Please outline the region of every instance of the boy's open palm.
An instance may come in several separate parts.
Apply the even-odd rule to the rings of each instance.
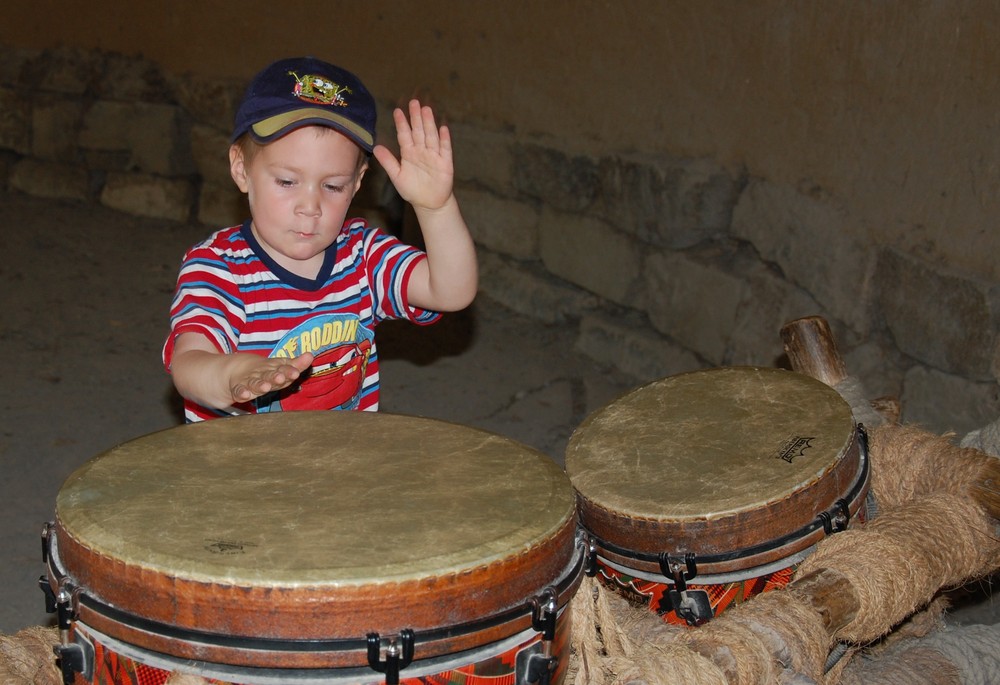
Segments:
[[[432,110],[427,106],[421,106],[417,99],[409,101],[409,118],[399,107],[393,113],[400,153],[398,160],[385,145],[376,145],[373,152],[402,198],[415,207],[430,210],[441,209],[452,195],[454,170],[450,132],[446,126],[437,128]]]

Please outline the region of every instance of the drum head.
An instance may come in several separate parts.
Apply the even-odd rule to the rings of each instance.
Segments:
[[[394,634],[404,628],[420,631],[467,622],[523,604],[566,569],[574,553],[575,509],[573,490],[564,473],[547,456],[508,439],[482,431],[433,420],[385,414],[322,411],[263,414],[181,426],[131,441],[100,455],[74,472],[59,492],[56,505],[55,550],[67,574],[88,594],[112,607],[161,624],[229,635],[297,639],[363,638],[370,631]]]
[[[851,408],[833,389],[810,377],[774,368],[727,367],[676,375],[640,387],[592,414],[572,435],[566,451],[566,469],[578,494],[583,525],[600,539],[629,550],[645,553],[722,555],[778,539],[808,524],[850,490],[858,477],[858,452]],[[765,563],[771,560],[758,558],[753,563]]]

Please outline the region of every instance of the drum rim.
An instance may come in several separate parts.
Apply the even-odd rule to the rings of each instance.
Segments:
[[[622,567],[658,576],[665,583],[672,583],[668,576],[662,574],[661,558],[669,557],[678,561],[690,556],[699,570],[699,575],[739,573],[748,569],[769,565],[782,560],[790,559],[803,550],[813,546],[824,537],[843,529],[863,510],[870,488],[871,468],[866,428],[861,424],[857,424],[849,454],[857,456],[857,470],[850,490],[810,521],[798,528],[744,547],[735,546],[725,551],[710,553],[699,553],[697,544],[686,544],[671,537],[670,532],[658,527],[660,546],[641,549],[636,546],[624,546],[629,538],[617,535],[608,540],[593,532],[585,516],[585,508],[580,506],[581,526],[589,533],[591,542],[600,555]],[[834,526],[838,516],[843,516],[844,520]]]
[[[765,374],[784,383],[790,380],[800,387],[813,388],[825,402],[834,401],[839,420],[845,421],[843,439],[834,458],[823,464],[823,470],[794,489],[777,493],[768,502],[716,514],[706,513],[672,517],[639,515],[634,511],[620,511],[608,503],[603,494],[579,482],[573,471],[575,452],[581,439],[585,439],[588,426],[602,415],[603,409],[592,413],[575,432],[567,446],[567,472],[577,494],[577,504],[582,525],[598,538],[628,550],[658,555],[668,541],[673,549],[680,552],[700,550],[700,556],[722,555],[731,550],[755,546],[810,524],[813,518],[832,505],[856,484],[862,466],[859,462],[858,429],[848,405],[832,388],[811,377],[777,368],[746,366],[732,366],[697,370],[660,379],[635,389],[608,404],[605,409],[662,383],[702,376],[711,378],[710,383],[722,382],[728,375],[737,378],[744,373]],[[765,528],[774,521],[782,522],[778,532],[772,535]],[[581,457],[580,468],[586,464],[586,457]],[[682,387],[691,380],[682,380]]]
[[[308,639],[233,635],[181,627],[156,621],[116,607],[79,585],[60,565],[57,538],[51,534],[46,537],[46,581],[55,594],[65,589],[73,598],[75,617],[91,629],[131,645],[185,659],[198,659],[213,663],[255,668],[338,668],[366,665],[367,633],[354,632],[355,637]],[[415,660],[430,659],[472,649],[507,638],[533,626],[532,602],[551,588],[560,611],[566,608],[582,582],[589,561],[587,544],[583,534],[576,532],[570,561],[551,582],[538,587],[518,604],[467,621],[414,631]],[[397,626],[379,632],[388,637],[398,635],[406,626]]]
[[[73,634],[76,642],[86,641],[91,650],[94,643],[100,643],[103,648],[139,664],[172,672],[187,672],[196,671],[199,676],[225,682],[237,682],[252,685],[317,685],[331,683],[350,685],[378,676],[368,665],[327,666],[304,668],[291,667],[288,663],[266,667],[260,667],[215,662],[192,658],[184,658],[143,648],[106,634],[89,625],[84,625],[83,630]],[[521,651],[530,650],[541,638],[531,627],[489,643],[459,652],[447,653],[414,661],[399,672],[402,678],[419,678],[455,670],[479,662],[471,660],[497,656],[520,646]],[[557,617],[557,635],[572,631],[572,616],[567,606],[562,606]],[[560,650],[567,654],[571,643],[568,638],[556,640]],[[564,663],[556,668],[565,668]]]
[[[182,567],[175,572],[147,562],[141,552],[122,557],[70,517],[64,526],[59,506],[48,534],[61,570],[48,581],[56,593],[63,574],[70,578],[77,594],[165,625],[226,635],[283,640],[313,640],[358,636],[359,632],[389,634],[402,627],[418,632],[468,623],[518,607],[562,574],[573,558],[577,525],[576,500],[567,476],[547,455],[503,436],[479,429],[432,419],[402,415],[329,412],[312,412],[325,430],[330,426],[348,426],[355,437],[343,442],[350,447],[370,431],[411,424],[394,422],[398,419],[445,425],[440,444],[447,446],[445,456],[460,452],[470,457],[468,463],[495,464],[488,472],[509,476],[506,488],[522,488],[527,472],[539,482],[517,492],[546,497],[530,519],[512,518],[509,527],[517,533],[499,545],[479,547],[473,534],[459,539],[457,550],[468,540],[473,547],[456,563],[434,568],[438,549],[423,543],[412,551],[430,559],[419,568],[421,573],[377,574],[361,577],[358,573],[330,574],[331,581],[295,578],[295,566],[284,565],[292,572],[259,580],[208,575]],[[304,412],[221,419],[231,427],[210,435],[225,437],[231,430],[242,431],[256,441],[257,428],[250,434],[239,422],[257,421],[261,430],[313,425]],[[497,487],[493,480],[483,480],[458,509],[458,514],[482,503],[476,497]],[[93,627],[118,637],[113,622],[90,610],[84,601],[81,611],[97,618]],[[425,433],[436,446],[440,427],[433,427]],[[148,446],[155,449],[176,439],[166,436]],[[452,469],[449,484],[469,475]],[[78,470],[69,478],[87,478],[91,472]],[[372,423],[378,416],[392,417],[393,422]],[[133,535],[143,534],[145,527],[127,529]],[[129,629],[154,641],[157,635]],[[516,464],[532,465],[526,470],[512,470]],[[174,442],[184,448],[187,437]],[[460,427],[464,431],[453,433],[450,426]],[[485,462],[470,458],[481,453]],[[430,455],[423,446],[417,454]]]

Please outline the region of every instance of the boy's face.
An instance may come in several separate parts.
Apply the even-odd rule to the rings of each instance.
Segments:
[[[335,240],[341,229],[349,206],[360,185],[367,165],[359,164],[361,150],[341,133],[325,127],[308,126],[293,131],[275,141],[260,148],[247,164],[237,144],[230,148],[231,173],[238,187],[248,195],[254,234],[262,246],[277,263],[296,274],[313,279],[323,261],[323,253]]]

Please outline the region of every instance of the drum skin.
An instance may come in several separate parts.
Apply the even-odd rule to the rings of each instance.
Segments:
[[[363,640],[367,634],[396,635],[404,629],[435,634],[434,641],[417,641],[415,659],[469,649],[531,626],[528,614],[469,632],[450,629],[516,611],[566,572],[574,559],[576,522],[573,489],[564,473],[545,455],[500,436],[440,421],[387,414],[324,411],[265,414],[180,426],[125,443],[89,461],[69,477],[58,494],[51,555],[59,568],[49,576],[54,590],[64,576],[94,602],[80,602],[80,619],[95,629],[127,643],[180,657],[249,666],[307,668],[364,664],[364,654],[337,650],[243,649],[237,639],[310,641]],[[196,639],[197,635],[226,637],[222,641]],[[192,631],[194,639],[172,637]]]
[[[778,562],[815,544],[826,532],[815,520],[853,490],[856,495],[846,503],[852,516],[862,508],[867,486],[867,470],[862,471],[858,436],[850,407],[832,388],[807,376],[778,369],[751,367],[722,367],[668,377],[635,389],[589,416],[571,436],[566,453],[566,469],[577,492],[582,526],[607,545],[647,556],[665,553],[677,558],[694,553],[701,574],[731,573]],[[622,566],[654,574],[662,572],[657,561],[639,559],[604,548],[598,554]]]

